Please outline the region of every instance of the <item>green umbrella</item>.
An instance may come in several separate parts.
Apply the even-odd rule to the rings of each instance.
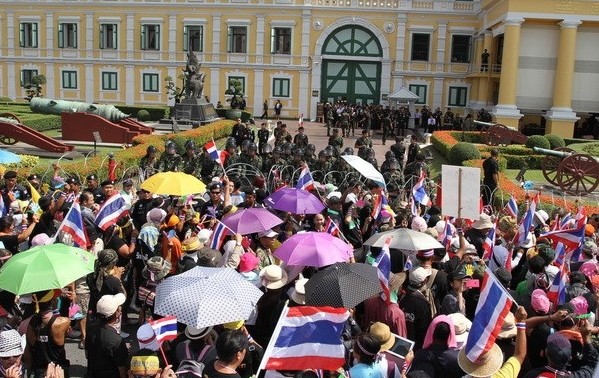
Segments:
[[[57,243],[50,245],[37,246],[13,256],[0,269],[0,289],[19,295],[54,289],[59,289],[94,271],[94,255],[82,249]]]

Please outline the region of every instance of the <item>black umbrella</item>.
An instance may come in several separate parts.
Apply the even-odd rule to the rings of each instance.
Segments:
[[[305,286],[306,296],[306,304],[313,306],[326,306],[352,308],[363,301],[381,292],[381,285],[377,273],[377,268],[368,264],[360,263],[336,263],[325,269],[320,271],[310,278]]]

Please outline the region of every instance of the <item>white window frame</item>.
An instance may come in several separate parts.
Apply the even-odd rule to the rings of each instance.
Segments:
[[[75,21],[71,20],[59,20],[58,27],[58,47],[62,49],[77,49],[79,45],[78,41],[79,37],[78,33],[79,27],[79,23]],[[73,29],[69,32],[68,27],[68,25],[73,25]]]
[[[273,77],[272,80],[272,97],[281,98],[291,98],[291,89],[292,82],[291,77]],[[287,95],[281,94],[283,93],[277,93],[275,90],[275,83],[278,81],[287,81]]]
[[[291,55],[292,50],[293,36],[293,29],[291,26],[283,25],[271,25],[271,34],[270,38],[271,44],[271,54],[275,55]],[[286,49],[284,46],[281,52],[277,47],[278,42],[276,32],[277,29],[285,29],[289,30],[289,42],[288,50],[289,51],[285,52]]]
[[[206,30],[205,23],[189,23],[185,22],[183,26],[183,51],[189,51],[190,43],[191,42],[190,37],[190,28],[200,28],[199,45],[199,49],[193,49],[194,52],[204,52],[205,34]]]
[[[411,92],[416,94],[419,96],[419,100],[414,103],[417,105],[425,105],[427,104],[428,96],[428,92],[429,88],[428,84],[420,83],[409,83],[408,88]],[[420,98],[420,93],[417,93],[412,90],[412,87],[424,87],[424,102],[420,102],[421,96]]]
[[[227,52],[235,54],[247,54],[249,50],[250,20],[227,20]],[[233,52],[234,43],[233,28],[245,28],[245,42],[243,46],[242,52]]]
[[[105,22],[101,22],[100,25],[99,44],[100,44],[99,48],[105,50],[114,50],[118,49],[118,32],[119,26],[117,22],[111,22],[107,21]],[[111,31],[105,30],[110,24],[115,28]],[[111,37],[113,46],[108,46],[107,42],[109,41]],[[110,34],[110,37],[107,35]]]

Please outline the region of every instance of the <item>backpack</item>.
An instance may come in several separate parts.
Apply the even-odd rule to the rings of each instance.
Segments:
[[[432,273],[428,280],[422,293],[429,303],[431,310],[432,318],[436,317],[437,312],[437,308],[436,307],[434,294],[431,289],[436,277],[438,270],[433,268],[432,269]]]
[[[178,368],[175,373],[176,373],[177,377],[182,378],[191,378],[202,377],[205,366],[203,363],[193,360],[182,360]]]

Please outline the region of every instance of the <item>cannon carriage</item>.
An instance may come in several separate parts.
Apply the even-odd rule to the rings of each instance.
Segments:
[[[534,152],[545,156],[542,162],[542,171],[545,178],[548,182],[558,187],[563,191],[569,194],[578,195],[583,195],[592,193],[599,185],[599,159],[588,154],[580,153],[566,147],[562,147],[551,150],[535,147],[533,147]]]
[[[528,137],[517,130],[517,129],[500,124],[478,121],[474,121],[476,124],[481,125],[482,136],[485,143],[490,146],[505,146],[516,143],[519,144],[525,144]]]

